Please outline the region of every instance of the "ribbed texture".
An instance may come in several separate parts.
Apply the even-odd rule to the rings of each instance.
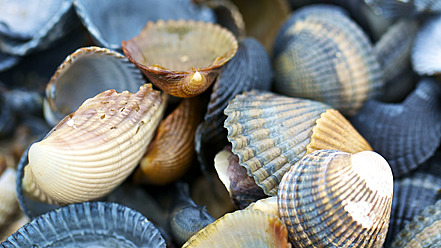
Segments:
[[[16,174],[16,170],[11,168],[7,168],[2,174],[0,171],[0,231],[5,227],[9,226],[11,218],[15,214],[19,212],[19,205],[17,199],[15,187]]]
[[[439,15],[427,19],[419,30],[415,40],[412,52],[412,64],[413,68],[418,74],[423,75],[428,75],[439,74],[441,71],[441,66],[439,62],[439,58],[441,55],[441,46],[440,42],[438,42],[441,38],[441,16]],[[441,5],[441,1],[437,3]]]
[[[393,18],[400,17],[408,18],[412,16],[431,13],[434,14],[441,12],[441,3],[437,0],[414,0],[410,1],[396,0],[363,0],[376,14],[379,14],[389,18]]]

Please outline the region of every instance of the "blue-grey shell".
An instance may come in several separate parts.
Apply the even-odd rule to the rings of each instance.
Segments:
[[[424,14],[432,14],[441,12],[441,2],[438,0],[405,0],[407,1],[399,0],[363,0],[375,13],[391,18],[400,17],[406,17]]]
[[[11,55],[6,54],[0,51],[0,72],[1,72],[10,68],[17,64],[19,61],[19,57]]]

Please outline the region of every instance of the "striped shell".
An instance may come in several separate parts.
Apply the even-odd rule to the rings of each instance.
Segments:
[[[174,96],[181,97],[192,97],[200,94],[206,90],[213,82],[220,72],[222,66],[230,60],[236,53],[238,46],[238,42],[232,33],[216,24],[202,22],[178,20],[179,21],[170,20],[166,22],[160,20],[155,23],[149,21],[139,35],[129,40],[122,42],[122,49],[131,62],[137,65],[150,80],[158,87],[167,93]]]
[[[16,174],[16,170],[12,168],[6,168],[3,172],[3,174],[0,170],[0,232],[11,223],[8,223],[11,221],[13,216],[19,212],[19,205],[17,199],[15,187]]]
[[[354,115],[366,100],[380,93],[380,89],[383,85],[382,72],[368,37],[357,24],[348,17],[340,7],[324,5],[310,5],[295,11],[281,29],[276,40],[274,50],[275,90],[286,95],[311,99],[326,102],[340,111],[345,115]]]
[[[402,103],[396,104],[384,103],[374,100],[368,101],[362,109],[350,120],[359,131],[370,143],[374,149],[376,151],[386,158],[392,169],[395,177],[402,177],[410,171],[416,168],[434,154],[440,144],[441,138],[441,104],[439,101],[441,94],[441,86],[432,79],[426,79],[421,80],[417,87]]]
[[[192,237],[182,246],[183,248],[192,247],[254,247],[258,248],[262,247],[271,247],[286,248],[291,247],[287,240],[287,231],[285,226],[277,216],[272,215],[256,210],[239,210],[232,213],[226,214],[200,231]]]
[[[228,116],[224,125],[228,132],[228,139],[232,144],[232,152],[239,156],[239,164],[247,169],[248,175],[253,176],[256,182],[264,191],[268,195],[276,195],[279,182],[286,171],[307,153],[322,149],[334,149],[353,153],[372,149],[345,118],[337,111],[322,103],[309,100],[282,96],[275,94],[255,91],[251,91],[237,96],[229,104],[224,112]]]
[[[107,194],[120,184],[127,178],[139,162],[153,136],[154,132],[162,117],[166,103],[165,94],[153,90],[149,84],[140,87],[139,92],[132,94],[126,91],[118,93],[114,90],[107,90],[85,101],[77,111],[67,116],[53,128],[51,132],[41,141],[33,144],[29,151],[29,163],[24,169],[24,176],[22,184],[23,191],[30,197],[46,203],[66,204],[97,199]]]
[[[374,12],[378,14],[383,15],[389,18],[402,17],[408,18],[412,16],[423,14],[432,14],[441,12],[441,3],[437,0],[414,0],[410,1],[396,0],[363,0]]]
[[[330,150],[320,150],[307,155],[288,171],[281,181],[278,196],[279,214],[289,230],[289,238],[294,247],[382,247],[387,231],[392,201],[393,187],[393,177],[387,162],[379,155],[371,151],[366,151],[354,154]]]

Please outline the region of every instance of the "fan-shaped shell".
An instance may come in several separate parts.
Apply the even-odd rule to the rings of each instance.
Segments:
[[[307,155],[303,158],[285,174],[280,184],[278,195],[279,214],[286,225],[290,234],[289,238],[294,247],[382,247],[388,227],[393,191],[393,177],[387,162],[379,155],[372,151],[368,151],[352,154],[331,150],[320,150]]]
[[[232,152],[239,156],[239,164],[247,169],[248,174],[253,176],[257,184],[269,195],[276,195],[279,182],[286,171],[308,152],[323,149],[334,149],[349,152],[357,152],[372,149],[369,145],[340,113],[324,103],[303,99],[288,97],[270,93],[251,91],[238,96],[230,102],[225,111],[227,118],[224,125],[228,132],[228,139],[232,144]]]
[[[7,227],[13,216],[18,213],[19,209],[19,205],[17,199],[15,187],[16,170],[11,168],[7,168],[2,172],[0,169],[0,232],[3,228]]]
[[[431,79],[424,79],[418,84],[416,89],[400,104],[383,103],[375,100],[368,101],[362,109],[351,120],[356,129],[368,140],[374,149],[376,151],[386,158],[392,169],[395,177],[401,177],[421,164],[434,154],[441,141],[441,104],[439,100],[441,93],[441,87],[438,83]]]
[[[170,20],[166,22],[160,20],[155,23],[149,21],[139,35],[127,41],[122,41],[122,47],[124,52],[129,59],[140,68],[143,72],[155,85],[171,95],[179,97],[192,97],[200,94],[206,90],[213,82],[218,75],[223,65],[229,61],[236,53],[238,46],[237,40],[232,33],[216,24],[202,22],[178,20],[179,21]]]
[[[294,12],[282,28],[276,40],[274,50],[275,90],[286,95],[311,99],[326,102],[340,111],[345,115],[354,115],[365,101],[379,93],[383,83],[381,70],[369,39],[359,26],[346,15],[339,7],[324,5],[305,6]]]
[[[278,217],[256,210],[239,210],[225,215],[200,231],[187,241],[182,247],[254,247],[258,248],[262,247],[291,247],[287,240],[287,231],[285,226]]]
[[[44,110],[45,118],[50,125],[55,125],[65,116],[73,112],[87,99],[105,90],[114,89],[120,92],[126,90],[132,92],[136,92],[143,83],[142,75],[140,71],[123,55],[105,48],[93,47],[85,47],[77,50],[68,56],[58,68],[46,87],[46,96],[44,104]]]
[[[165,95],[153,90],[149,84],[140,87],[139,92],[132,94],[126,91],[118,93],[114,90],[107,90],[85,101],[77,111],[67,116],[41,141],[33,144],[29,151],[29,163],[25,168],[24,176],[22,185],[23,191],[31,197],[43,202],[62,204],[66,204],[96,199],[105,195],[111,191],[127,178],[139,162],[153,136],[154,132],[162,117],[166,102]]]
[[[1,245],[6,247],[95,247],[166,247],[165,242],[158,231],[152,223],[139,213],[127,207],[115,203],[101,202],[83,202],[85,203],[72,204],[46,213],[34,219],[29,223],[22,227],[5,241]]]
[[[398,17],[406,17],[413,16],[426,13],[437,13],[441,12],[441,3],[436,0],[415,0],[411,1],[393,0],[363,0],[375,13],[391,18]]]

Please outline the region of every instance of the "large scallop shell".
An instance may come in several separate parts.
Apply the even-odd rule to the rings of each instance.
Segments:
[[[31,197],[43,202],[49,203],[66,204],[96,199],[105,195],[111,191],[127,178],[139,162],[153,136],[154,132],[162,117],[166,102],[166,95],[152,89],[152,85],[148,84],[140,87],[139,92],[132,94],[126,91],[118,93],[114,90],[107,90],[85,101],[77,111],[67,116],[41,141],[33,144],[29,151],[29,164],[24,168],[23,191]]]
[[[279,33],[275,43],[274,52],[275,90],[286,95],[311,99],[326,102],[340,111],[345,115],[354,115],[365,101],[380,93],[380,89],[383,85],[382,72],[368,37],[357,24],[348,17],[343,10],[336,6],[320,5],[304,7],[294,12],[290,18],[284,25]]]
[[[409,18],[409,16],[413,16],[423,14],[441,13],[441,3],[437,0],[414,0],[410,1],[396,0],[363,0],[375,13],[389,17],[387,18],[402,17]]]
[[[216,24],[202,22],[179,20],[178,21],[170,20],[166,22],[160,20],[155,23],[149,21],[139,35],[127,41],[122,41],[122,47],[124,52],[129,59],[140,68],[143,72],[155,85],[171,95],[179,97],[192,97],[200,94],[206,90],[213,82],[218,75],[223,65],[229,61],[236,53],[238,46],[237,40],[232,33]]]
[[[379,155],[371,151],[366,151],[354,154],[330,150],[320,150],[307,155],[288,171],[281,181],[278,196],[279,215],[287,226],[289,233],[289,238],[294,247],[382,247],[388,227],[393,191],[393,177],[387,162]]]
[[[270,93],[251,91],[238,96],[230,102],[224,112],[228,116],[225,122],[225,127],[228,131],[228,139],[232,144],[232,152],[239,156],[239,164],[247,169],[248,174],[253,176],[257,184],[269,195],[276,195],[279,182],[286,171],[306,154],[315,150],[326,149],[334,149],[353,153],[372,149],[364,139],[340,113],[326,104],[310,100],[288,97]]]
[[[18,213],[19,209],[19,205],[17,199],[15,187],[16,174],[16,170],[12,168],[6,168],[4,171],[0,171],[0,232],[4,228],[8,226],[11,219],[14,215]]]
[[[374,149],[376,151],[386,158],[392,169],[395,177],[401,177],[421,164],[434,154],[441,141],[441,104],[439,100],[441,93],[441,86],[432,79],[426,79],[421,80],[417,87],[402,103],[398,104],[383,103],[375,100],[368,101],[362,109],[351,120],[353,124],[359,131],[370,143]]]
[[[50,80],[46,87],[46,96],[44,104],[44,112],[46,121],[52,125],[56,124],[65,116],[73,112],[87,99],[105,90],[114,89],[119,92],[126,90],[132,92],[136,92],[143,83],[142,74],[126,57],[119,53],[104,48],[94,47],[85,47],[77,50],[68,56],[60,66]]]

